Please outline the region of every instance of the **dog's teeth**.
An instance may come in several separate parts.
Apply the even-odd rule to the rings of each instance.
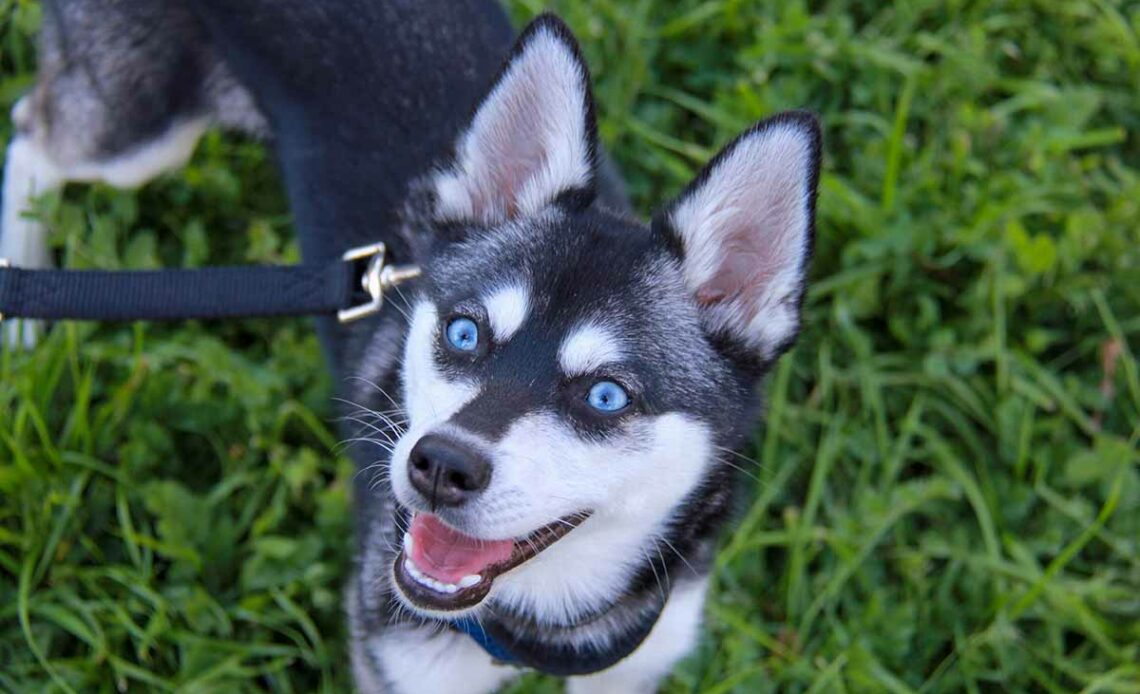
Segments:
[[[430,586],[438,592],[445,593],[452,593],[459,589],[454,585],[437,580],[429,578]]]
[[[405,532],[403,536],[403,549],[406,557],[412,554],[414,546],[414,541],[410,533]]]
[[[460,586],[436,580],[420,571],[409,558],[405,558],[404,566],[406,571],[416,583],[441,593],[452,594],[460,590]]]
[[[458,588],[469,588],[483,581],[481,575],[476,574],[472,574],[463,577],[458,584]]]

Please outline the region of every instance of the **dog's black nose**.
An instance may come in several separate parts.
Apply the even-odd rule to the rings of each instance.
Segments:
[[[417,442],[410,453],[408,471],[411,483],[432,505],[457,506],[476,496],[488,485],[491,475],[491,465],[486,456],[467,445],[449,437],[437,434],[427,434]]]

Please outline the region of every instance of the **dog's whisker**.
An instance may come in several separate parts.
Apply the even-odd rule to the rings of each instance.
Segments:
[[[363,444],[373,445],[383,450],[390,456],[394,450],[395,444],[388,441],[371,436],[357,436],[344,439],[338,442],[334,450],[338,454],[356,446]]]
[[[385,466],[374,465],[356,474],[360,475],[366,473],[370,473],[370,482],[372,489],[380,485],[378,484],[390,481],[390,472]]]
[[[351,421],[362,422],[366,418],[370,418],[384,422],[396,428],[395,424],[398,416],[401,420],[406,418],[406,413],[398,411],[383,412],[374,410],[346,401],[343,401],[358,408],[357,411],[345,413],[335,421]]]
[[[389,446],[394,447],[402,436],[401,432],[391,430],[391,428],[386,428],[380,427],[372,423],[353,419],[352,421],[360,425],[354,433],[344,440],[348,440],[365,436],[375,436],[382,440]]]
[[[401,432],[395,431],[390,428],[379,427],[374,424],[367,422],[357,422],[360,426],[342,441],[352,440],[356,438],[365,437],[377,438],[381,440],[389,447],[394,448],[403,435]]]
[[[395,297],[396,298],[403,302],[403,307],[394,301],[390,302],[390,305],[397,309],[407,322],[411,323],[411,317],[409,313],[411,309],[411,305],[409,301],[405,296],[399,285],[393,286]]]
[[[644,547],[640,548],[640,549],[643,556],[653,573],[658,587],[658,590],[663,600],[665,600],[667,594],[657,570],[655,564]]]
[[[385,481],[384,477],[390,473],[382,469],[378,470],[376,465],[374,465],[369,467],[369,469],[359,471],[354,478],[355,479],[367,472],[371,472],[369,483],[369,488],[372,492],[379,487]]]
[[[666,545],[688,568],[694,575],[700,575],[700,573],[687,559],[666,537],[660,536],[658,539]]]
[[[720,451],[727,453],[740,459],[760,469],[764,469],[764,464],[752,457],[746,455],[736,450],[724,446],[716,445],[715,448]]]
[[[343,405],[351,406],[365,412],[381,412],[392,413],[399,412],[401,413],[406,412],[406,408],[393,401],[393,408],[386,410],[376,410],[376,409],[350,399],[338,396],[332,398],[333,401]],[[351,377],[347,380],[357,380],[368,384],[376,391],[384,395],[387,395],[380,387],[360,377]]]
[[[335,419],[336,422],[353,421],[369,421],[372,423],[379,422],[390,425],[394,428],[404,426],[407,422],[407,418],[389,414],[362,410],[356,412],[348,413]]]
[[[362,437],[354,437],[342,440],[338,444],[338,453],[354,444],[361,443],[365,443],[375,445],[385,450],[386,452],[391,453],[393,449],[392,445],[388,443],[369,437],[360,436]]]
[[[762,485],[766,484],[765,481],[758,477],[757,475],[726,458],[722,456],[719,460],[722,463],[748,477],[757,483]],[[720,449],[729,453],[736,453],[729,449],[725,448]]]
[[[663,604],[667,600],[671,585],[669,580],[668,573],[664,565],[664,559],[661,560],[661,574],[664,574],[664,581],[659,574],[654,561],[649,555],[647,551],[643,550],[643,553],[653,572],[657,586],[659,596]],[[659,557],[661,556],[659,548],[654,547]]]
[[[387,429],[380,427],[373,423],[349,416],[345,418],[345,421],[350,421],[359,424],[363,427],[384,436],[391,443],[395,443],[395,442],[388,433],[388,429],[392,429],[390,427]]]
[[[666,583],[668,584],[670,580],[668,572],[668,567],[660,546],[663,538],[659,536],[654,538],[653,542],[653,546],[661,563],[661,568],[662,572],[665,576]]]
[[[359,376],[350,376],[345,380],[359,382],[366,385],[384,397],[399,411],[404,411],[404,407],[382,387],[378,384]],[[346,403],[358,407],[364,407],[356,402],[341,400]]]

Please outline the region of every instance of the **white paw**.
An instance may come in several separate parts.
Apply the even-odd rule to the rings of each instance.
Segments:
[[[35,320],[26,320],[6,319],[0,326],[0,340],[7,349],[33,349],[42,336],[45,326],[43,321]]]
[[[27,268],[51,267],[51,256],[47,238],[48,230],[40,221],[29,214],[32,208],[31,201],[34,197],[59,188],[62,183],[62,177],[56,167],[32,140],[18,135],[8,146],[5,164],[0,220],[0,258],[6,259],[12,266]],[[43,334],[44,326],[42,321],[6,319],[0,325],[0,342],[11,348],[33,348]],[[17,120],[24,115],[18,103],[13,115]]]

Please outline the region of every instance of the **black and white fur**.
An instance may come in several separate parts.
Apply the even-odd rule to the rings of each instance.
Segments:
[[[409,513],[432,513],[468,535],[488,539],[521,538],[558,519],[588,511],[588,519],[535,557],[496,578],[485,600],[465,611],[527,648],[605,648],[649,616],[659,615],[648,637],[627,657],[603,672],[569,679],[570,691],[648,692],[695,643],[716,540],[743,485],[732,457],[743,447],[760,411],[758,382],[796,337],[812,238],[821,138],[813,116],[792,111],[761,122],[734,140],[647,226],[631,216],[599,149],[587,69],[567,28],[550,15],[531,23],[508,54],[510,30],[500,9],[485,1],[213,0],[191,4],[74,0],[56,3],[47,15],[39,84],[17,114],[18,135],[8,148],[1,247],[17,264],[42,265],[48,261],[37,224],[18,215],[28,196],[70,180],[100,179],[131,186],[184,161],[201,129],[214,122],[271,136],[307,260],[326,260],[355,245],[384,240],[398,262],[419,262],[426,273],[407,295],[407,307],[348,330],[325,321],[319,325],[334,373],[345,378],[344,395],[365,410],[376,445],[355,448],[358,567],[346,590],[354,676],[361,692],[493,691],[520,671],[494,663],[469,637],[449,629],[393,583],[393,568]],[[491,462],[489,483],[460,505],[439,507],[409,480],[409,453],[429,433]],[[476,355],[456,357],[441,342],[442,324],[456,314],[474,318],[486,340]],[[599,416],[582,402],[589,385],[603,376],[627,387],[632,405],[616,416]],[[158,46],[128,38],[143,17]],[[145,84],[167,115],[151,100],[115,98]],[[186,63],[194,79],[168,79]],[[119,85],[110,73],[138,75]]]

